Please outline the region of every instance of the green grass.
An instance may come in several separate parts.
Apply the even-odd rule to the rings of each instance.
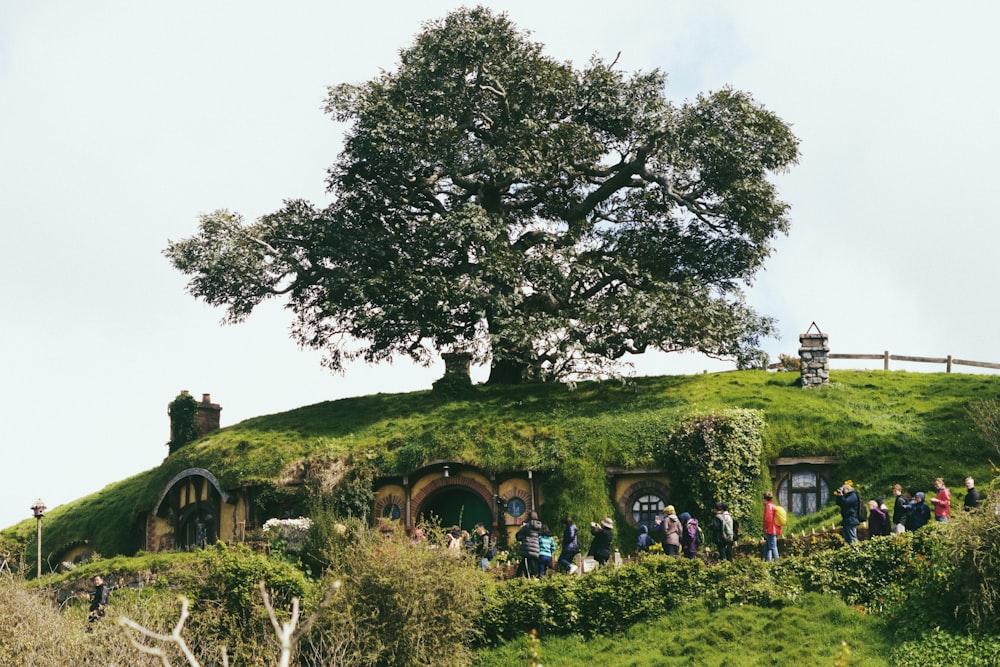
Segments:
[[[711,610],[700,604],[685,605],[654,622],[635,626],[621,635],[602,636],[587,640],[577,637],[540,637],[539,662],[547,667],[573,667],[590,664],[605,667],[645,667],[679,665],[750,667],[769,665],[797,667],[832,665],[840,657],[846,657],[851,667],[882,667],[890,664],[886,658],[892,649],[879,619],[863,615],[833,597],[810,593],[795,604],[777,610],[746,606]],[[478,653],[475,664],[484,667],[507,667],[529,664],[529,644],[527,638]]]
[[[278,414],[254,418],[216,432],[173,453],[159,466],[48,512],[45,532],[53,548],[88,537],[103,555],[131,554],[141,547],[142,514],[151,510],[162,488],[175,473],[190,467],[204,467],[216,474],[224,488],[273,482],[297,461],[317,457],[370,464],[378,474],[401,474],[432,460],[458,459],[491,471],[529,468],[541,471],[557,469],[575,461],[600,466],[649,466],[655,450],[666,434],[689,415],[734,407],[759,409],[765,415],[765,456],[830,455],[840,458],[839,475],[852,478],[867,490],[885,489],[894,482],[927,488],[934,477],[943,476],[956,492],[967,474],[989,479],[996,452],[983,444],[965,412],[971,400],[1000,399],[1000,376],[868,371],[833,371],[829,387],[805,390],[797,386],[798,374],[744,371],[716,374],[639,378],[631,382],[582,383],[574,390],[562,385],[507,387],[476,386],[466,397],[453,398],[428,391],[394,395],[380,394],[317,404]],[[34,521],[29,519],[1,533],[33,548]]]

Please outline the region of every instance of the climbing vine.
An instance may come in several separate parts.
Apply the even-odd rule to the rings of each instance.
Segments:
[[[671,473],[673,487],[677,497],[685,500],[692,505],[692,514],[704,514],[718,501],[727,501],[733,516],[749,516],[755,497],[756,481],[761,469],[763,419],[759,412],[745,409],[730,409],[717,414],[695,416],[668,436],[660,452],[660,461]]]
[[[169,453],[174,453],[182,446],[198,438],[198,432],[196,420],[197,402],[188,392],[182,391],[168,406],[168,412],[171,428],[171,439],[168,443]]]

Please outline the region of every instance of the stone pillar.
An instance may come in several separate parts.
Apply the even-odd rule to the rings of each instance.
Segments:
[[[819,331],[814,322],[806,333],[800,335],[800,352],[801,384],[804,389],[829,385],[829,349],[828,335]]]
[[[442,353],[441,356],[445,364],[445,376],[452,376],[461,380],[467,380],[471,383],[471,365],[472,355],[464,352],[453,352],[449,353]]]
[[[459,352],[442,353],[441,356],[445,364],[445,372],[442,378],[435,381],[431,386],[434,391],[446,393],[463,393],[472,386],[471,377],[471,365],[472,355],[465,352]]]

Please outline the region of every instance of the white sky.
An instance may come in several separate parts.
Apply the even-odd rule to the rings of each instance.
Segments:
[[[184,388],[222,404],[222,425],[344,396],[427,389],[443,367],[356,367],[334,377],[319,366],[319,353],[298,350],[288,337],[289,316],[275,302],[240,325],[220,327],[222,314],[185,293],[185,279],[160,255],[168,240],[192,236],[200,213],[228,207],[250,220],[277,209],[290,196],[326,203],[323,180],[339,149],[341,129],[320,111],[327,85],[362,81],[396,65],[397,49],[409,44],[422,23],[462,4],[448,1],[339,3],[317,0],[148,3],[129,0],[0,0],[0,378],[4,484],[0,485],[0,527],[26,519],[37,496],[53,507],[160,464],[169,435],[166,405]],[[833,352],[946,356],[1000,362],[995,345],[1000,319],[992,298],[1000,227],[991,219],[1000,140],[996,126],[999,5],[991,2],[627,2],[532,2],[484,2],[507,13],[557,57],[582,66],[594,52],[628,71],[658,67],[669,74],[668,96],[678,101],[727,85],[746,90],[792,125],[801,140],[802,162],[779,180],[782,196],[792,204],[792,227],[749,294],[758,311],[778,317],[782,337],[767,343],[769,354],[797,354],[798,336],[814,321],[829,335]],[[651,356],[635,360],[638,374],[688,373],[732,367],[693,355]]]

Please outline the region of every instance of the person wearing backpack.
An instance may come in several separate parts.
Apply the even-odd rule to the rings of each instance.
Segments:
[[[678,517],[683,527],[681,535],[681,546],[684,557],[692,559],[697,558],[699,544],[701,541],[701,531],[698,520],[685,511]]]
[[[683,525],[677,515],[673,505],[669,505],[663,509],[663,517],[662,521],[658,516],[655,530],[662,535],[662,539],[664,553],[670,556],[678,556],[680,552],[680,547],[683,530]]]
[[[776,521],[776,506],[773,500],[773,494],[766,491],[763,495],[764,508],[762,526],[764,534],[764,553],[763,557],[766,562],[774,561],[778,561],[779,557],[777,543],[777,538],[781,535],[782,527]]]
[[[713,540],[717,548],[719,560],[733,561],[733,547],[735,539],[735,532],[733,519],[728,510],[728,504],[722,500],[716,503],[711,529]]]

